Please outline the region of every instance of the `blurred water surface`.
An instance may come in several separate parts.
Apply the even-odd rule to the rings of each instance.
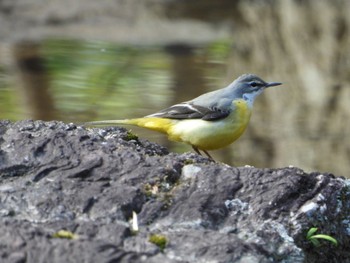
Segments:
[[[0,80],[1,86],[0,98],[1,102],[0,118],[5,119],[19,120],[25,118],[40,118],[45,120],[58,119],[68,122],[82,122],[94,119],[110,119],[143,116],[168,106],[177,98],[186,100],[192,96],[199,95],[209,89],[214,89],[225,84],[223,78],[226,74],[224,58],[227,54],[229,43],[219,42],[204,46],[193,47],[182,45],[177,45],[164,47],[146,46],[124,46],[103,42],[97,42],[65,40],[47,40],[37,44],[19,43],[13,50],[14,63],[11,67],[3,68]],[[28,100],[28,93],[32,94]]]

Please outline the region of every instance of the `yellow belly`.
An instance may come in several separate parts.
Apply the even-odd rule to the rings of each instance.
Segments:
[[[244,100],[237,100],[232,103],[232,108],[233,110],[229,116],[223,119],[215,121],[206,121],[199,119],[175,121],[171,126],[167,132],[170,140],[184,142],[192,145],[201,150],[215,150],[226,146],[232,143],[240,137],[247,127],[251,114],[250,108]]]
[[[249,121],[251,114],[251,110],[245,100],[239,99],[241,100],[236,100],[232,103],[231,108],[232,112],[228,117],[215,121],[207,121],[200,119],[192,119],[180,120],[155,117],[137,118],[136,119],[120,120],[114,121],[114,123],[123,124],[131,124],[167,134],[170,140],[184,142],[194,146],[201,150],[215,150],[226,146],[232,143],[240,137],[245,130]]]

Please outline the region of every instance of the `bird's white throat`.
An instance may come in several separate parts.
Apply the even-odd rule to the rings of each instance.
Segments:
[[[262,93],[264,89],[260,89],[254,92],[245,93],[243,94],[243,98],[246,102],[247,101],[248,106],[251,108],[253,107],[254,102],[256,98],[257,97]]]

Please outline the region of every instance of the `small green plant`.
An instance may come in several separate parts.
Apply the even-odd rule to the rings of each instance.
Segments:
[[[69,231],[65,230],[59,230],[59,231],[53,234],[52,236],[53,238],[70,239],[78,239],[78,235],[75,234]]]
[[[161,208],[162,210],[166,210],[170,208],[173,202],[173,195],[169,193],[165,193],[163,196],[163,206]]]
[[[128,141],[133,140],[138,141],[138,136],[134,134],[130,131],[127,131],[127,135],[125,139]]]
[[[145,183],[143,186],[143,191],[146,196],[146,197],[150,198],[154,196],[155,194],[154,189],[152,185],[148,183]]]
[[[184,162],[185,165],[193,164],[194,162],[194,160],[190,159],[186,159]]]
[[[158,234],[152,234],[149,238],[149,242],[150,242],[158,246],[162,252],[164,250],[168,242],[167,238],[165,236]]]
[[[320,241],[318,240],[321,239],[326,240],[334,244],[335,245],[339,244],[338,243],[336,239],[328,235],[322,234],[314,234],[317,232],[318,228],[314,227],[312,228],[310,228],[306,236],[307,240],[309,240],[313,245],[317,247],[321,245]]]

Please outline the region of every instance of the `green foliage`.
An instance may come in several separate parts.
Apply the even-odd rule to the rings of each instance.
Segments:
[[[151,184],[147,183],[143,186],[143,191],[145,195],[149,198],[151,198],[154,194],[153,186]]]
[[[127,134],[126,138],[124,139],[128,141],[133,140],[138,141],[138,136],[134,134],[130,131],[128,131]]]
[[[189,165],[194,163],[194,160],[192,159],[187,159],[184,161],[184,165]]]
[[[309,240],[314,246],[319,247],[321,244],[319,240],[319,239],[328,241],[334,244],[335,245],[339,244],[338,243],[336,239],[328,235],[323,234],[319,234],[315,235],[316,231],[317,233],[318,228],[314,227],[312,228],[310,228],[306,236],[307,240]]]
[[[149,238],[149,242],[150,242],[158,246],[162,252],[164,250],[168,242],[167,238],[165,236],[158,234],[152,234]]]
[[[78,237],[79,236],[69,231],[65,230],[59,230],[59,231],[53,234],[52,236],[53,238],[70,239],[77,239]]]
[[[170,205],[171,206],[173,202],[173,195],[169,193],[165,193],[163,196],[163,201],[162,199],[163,203],[162,210],[166,210],[169,209]]]

